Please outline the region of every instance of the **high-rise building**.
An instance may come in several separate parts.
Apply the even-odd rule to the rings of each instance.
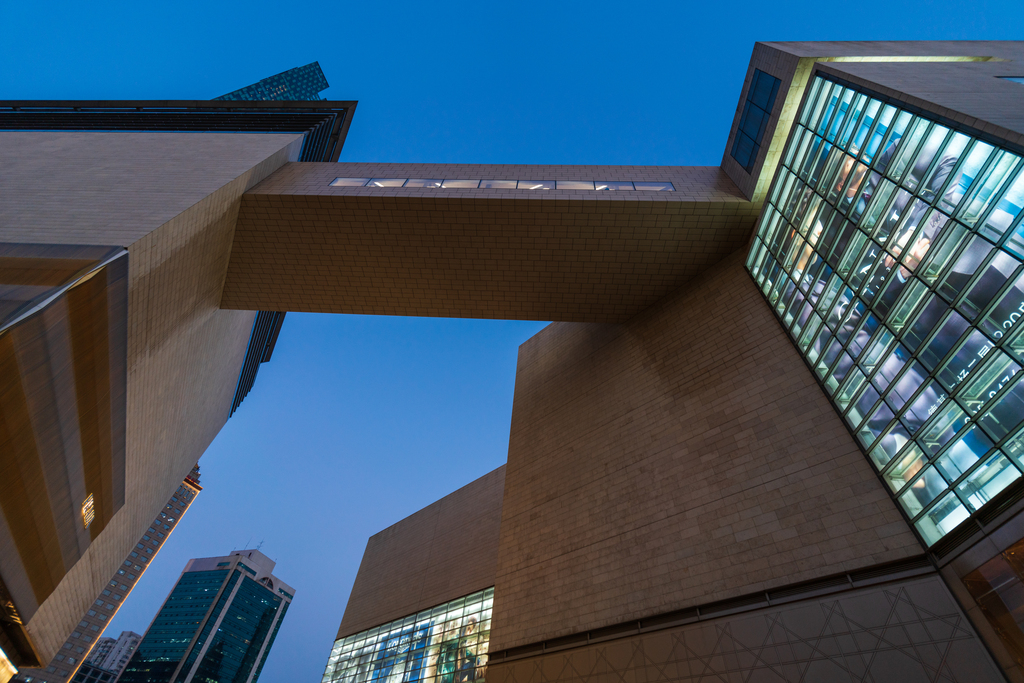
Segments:
[[[73,106],[8,102],[0,107],[0,155],[5,166],[0,191],[0,381],[6,389],[0,407],[0,551],[0,671],[19,666],[27,676],[66,681],[91,646],[110,602],[93,606],[103,590],[123,594],[143,566],[148,540],[165,531],[149,524],[250,389],[260,363],[269,361],[284,314],[266,310],[221,312],[215,272],[225,265],[230,242],[227,232],[242,192],[285,162],[337,160],[356,102],[118,102]],[[55,197],[29,199],[36,174],[71,159],[53,151],[61,139],[72,143],[84,167],[98,162],[110,171],[108,187],[85,192],[97,213],[80,206],[62,218],[51,214],[72,206]],[[157,191],[160,199],[142,196],[162,185],[162,172],[151,173],[178,153],[179,172],[198,184]],[[315,99],[317,65],[280,75],[298,95]],[[128,555],[133,567],[106,583]],[[157,312],[167,325],[151,325],[146,312]],[[153,283],[155,298],[143,293],[142,282]],[[161,246],[161,233],[176,243]]]
[[[87,679],[115,679],[123,667],[119,662],[127,651],[129,655],[137,643],[131,640],[133,632],[124,631],[118,639],[100,638],[109,621],[121,606],[201,490],[199,467],[197,463],[186,477],[121,564],[84,614],[61,648],[46,667],[21,669],[14,680],[24,683],[65,683],[70,680],[86,683]],[[76,672],[81,668],[89,669],[80,677]]]
[[[137,648],[143,636],[130,631],[124,631],[117,639],[111,638],[102,638],[97,642],[87,658],[80,666],[72,679],[72,683],[113,683],[118,678]]]
[[[257,550],[241,550],[227,556],[190,560],[119,679],[123,683],[137,683],[229,681],[256,683],[294,594],[294,590],[271,573],[276,564]]]
[[[314,62],[303,66],[293,68],[213,99],[216,100],[281,101],[312,101],[321,99],[319,93],[330,87],[318,62]]]
[[[0,480],[3,649],[18,661],[52,657],[119,561],[237,405],[243,369],[266,357],[274,326],[255,312],[294,311],[555,321],[520,347],[507,464],[370,539],[324,675],[328,683],[370,680],[517,683],[582,679],[907,680],[1024,681],[1024,435],[1024,105],[1023,42],[756,43],[718,167],[333,163],[338,157],[354,102],[0,103],[0,256],[10,301],[1,309],[0,372],[4,382],[0,467],[17,475]],[[185,629],[205,644],[187,653],[157,638],[140,666],[194,672],[216,637],[200,625],[216,600]],[[227,576],[181,587],[208,602]]]

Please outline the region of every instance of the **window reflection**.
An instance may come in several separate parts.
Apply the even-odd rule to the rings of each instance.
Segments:
[[[1024,444],[1024,326],[1017,326],[1024,312],[1024,161],[1018,155],[819,77],[811,84],[762,215],[746,266],[844,418],[925,541],[932,544],[1020,477]]]
[[[385,681],[389,683],[482,683],[486,678],[493,595],[493,587],[483,591],[335,641],[323,678],[322,683],[368,683],[372,681]]]

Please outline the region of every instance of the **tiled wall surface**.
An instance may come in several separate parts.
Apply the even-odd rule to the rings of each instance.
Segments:
[[[341,638],[493,586],[494,580],[505,470],[502,466],[373,536],[369,539],[337,636]]]
[[[740,93],[735,114],[721,162],[721,168],[737,185],[744,195],[755,200],[760,204],[763,200],[789,131],[789,125],[778,126],[780,120],[791,122],[802,97],[808,69],[799,69],[801,59],[785,51],[771,48],[762,43],[755,43],[751,59]],[[749,173],[732,158],[731,154],[741,116],[755,69],[760,70],[782,81],[772,114],[766,127],[759,154],[760,158]]]
[[[741,251],[624,325],[553,324],[520,347],[506,477],[491,646],[495,651],[919,554],[922,549],[742,267]]]
[[[829,63],[820,66],[822,71],[874,91],[879,94],[998,138],[1018,147],[1024,146],[1024,85],[997,77],[1024,75],[1024,40],[1014,62],[924,63]]]
[[[740,195],[731,181],[717,168],[546,167],[402,164],[296,164],[283,168],[244,196],[222,306],[227,308],[394,315],[621,322],[746,242],[759,209]],[[672,180],[676,192],[328,187],[335,177],[459,178]]]
[[[788,683],[832,683],[870,681],[945,681],[965,683],[996,683],[1004,680],[985,651],[980,640],[942,582],[934,575],[682,626],[507,663],[491,663],[487,672],[488,683],[557,683],[580,680],[721,682]]]
[[[15,171],[0,179],[0,192],[11,198],[0,210],[0,241],[121,244],[129,248],[129,285],[126,503],[27,624],[43,656],[48,661],[169,497],[225,422],[252,324],[253,312],[219,310],[219,301],[241,194],[296,155],[299,136],[77,133],[3,133],[0,144]]]
[[[759,42],[755,44],[722,160],[722,169],[732,178],[743,193],[758,203],[762,202],[772,180],[796,111],[801,102],[808,79],[818,62],[827,63],[823,70],[855,81],[878,92],[1002,137],[1020,145],[1024,131],[1024,88],[996,76],[1019,76],[1024,58],[1024,41],[899,41],[852,42]],[[782,80],[780,95],[761,147],[762,158],[749,174],[732,159],[730,153],[746,94],[754,69],[759,69]],[[965,61],[986,58],[992,61]]]

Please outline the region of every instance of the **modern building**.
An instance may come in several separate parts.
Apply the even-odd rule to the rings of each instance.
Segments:
[[[5,389],[0,402],[0,468],[7,474],[0,482],[0,653],[0,659],[20,668],[46,667],[49,681],[68,679],[104,624],[82,614],[107,615],[92,605],[126,556],[137,554],[157,532],[147,529],[230,413],[237,408],[252,385],[260,363],[270,360],[283,312],[218,313],[217,271],[226,261],[234,195],[287,159],[322,161],[337,159],[356,103],[222,102],[5,103],[0,109],[4,170],[0,197],[0,373]],[[315,64],[276,76],[276,93],[317,97],[309,89],[324,80]],[[54,196],[44,197],[30,186],[67,163],[80,174]],[[167,187],[159,168],[173,157],[181,183]],[[120,574],[138,576],[137,560]],[[153,296],[131,282],[153,284]],[[119,592],[132,581],[114,576]],[[207,196],[214,185],[225,190],[216,198]],[[209,343],[221,351],[204,356]]]
[[[119,679],[123,683],[234,681],[238,683],[256,683],[294,594],[294,590],[271,573],[276,564],[257,550],[241,550],[226,556],[190,560]]]
[[[102,638],[98,641],[89,655],[79,668],[72,679],[73,683],[114,683],[118,678],[137,648],[142,638],[139,634],[129,631],[124,631],[117,639],[111,638]]]
[[[266,357],[269,333],[256,335],[258,310],[546,320],[556,321],[520,347],[507,465],[371,538],[324,675],[325,681],[562,681],[598,676],[660,680],[1024,680],[1020,550],[1024,536],[1022,358],[1024,130],[1024,43],[1018,42],[756,43],[719,167],[336,163],[354,102],[0,103],[0,240],[7,276],[24,300],[55,302],[34,317],[10,313],[5,379],[18,387],[33,340],[80,335],[76,321],[94,320],[81,362],[110,357],[102,386],[85,383],[79,402],[110,407],[111,427],[84,411],[78,419],[112,474],[40,503],[42,474],[1,482],[5,521],[0,530],[0,571],[5,589],[4,651],[53,656],[99,586],[91,577],[109,575],[236,406],[243,370]],[[56,373],[43,393],[3,404],[4,419],[30,426],[33,415],[73,416],[69,375]],[[13,460],[40,473],[23,426]],[[115,449],[124,394],[124,482]],[[53,529],[41,545],[32,528]]]
[[[314,62],[304,66],[293,68],[216,98],[213,100],[248,101],[315,101],[321,99],[320,93],[328,88],[329,84],[318,62]]]
[[[93,602],[82,615],[78,623],[46,667],[21,669],[15,679],[21,683],[66,683],[70,680],[80,683],[92,683],[92,679],[104,679],[115,680],[127,661],[137,644],[137,635],[127,630],[117,639],[99,637],[119,609],[201,490],[198,463],[181,483],[104,587],[97,593]]]
[[[355,226],[356,197],[374,196],[396,214],[431,192],[437,218],[420,218],[418,227],[475,210],[477,218],[454,227],[470,259],[507,275],[489,276],[465,265],[478,305],[435,294],[434,314],[548,311],[556,321],[520,347],[507,465],[370,538],[323,677],[324,683],[625,680],[668,681],[1024,680],[1020,552],[1024,544],[1024,237],[1024,43],[758,43],[754,50],[720,168],[547,167],[517,168],[344,165],[341,169],[288,168],[259,189],[280,202],[299,203],[300,187],[319,184],[321,229]],[[387,303],[404,314],[414,305],[411,297]],[[563,266],[561,287],[553,287],[554,264]],[[281,305],[297,288],[278,287]]]

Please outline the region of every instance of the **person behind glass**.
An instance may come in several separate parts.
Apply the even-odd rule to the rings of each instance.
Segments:
[[[457,658],[456,683],[476,681],[479,641],[479,635],[474,635],[477,628],[477,617],[470,617],[467,624],[463,627],[460,633],[458,654]]]
[[[927,202],[915,201],[888,249],[885,253],[873,242],[850,278],[865,278],[859,297],[870,303],[874,302],[875,311],[884,319],[948,221],[944,214],[930,209]],[[879,324],[861,324],[867,312],[848,316],[836,332],[837,338],[849,340],[849,348],[865,351]],[[941,190],[957,161],[957,157],[947,156],[940,160],[922,193],[934,196]],[[883,220],[890,224],[880,226],[879,231],[884,234],[890,231],[914,197],[907,192],[897,192],[892,206]],[[924,149],[920,154],[912,172],[922,178],[937,150]],[[920,373],[916,364],[900,380],[918,387],[927,382],[927,376]],[[846,315],[852,302],[840,297],[829,317],[837,323]],[[938,406],[945,397],[935,385],[931,385],[919,399]],[[879,160],[879,170],[883,174],[895,152],[898,141],[889,145]],[[870,418],[867,425],[877,436],[888,423],[890,418],[882,411],[873,424]],[[862,191],[860,202],[868,203],[878,181],[877,179]],[[923,421],[916,416],[907,414],[911,432],[917,431]],[[971,274],[951,273],[946,278],[965,281]],[[848,365],[852,362],[845,355],[838,363]],[[852,181],[849,187],[857,187]]]

